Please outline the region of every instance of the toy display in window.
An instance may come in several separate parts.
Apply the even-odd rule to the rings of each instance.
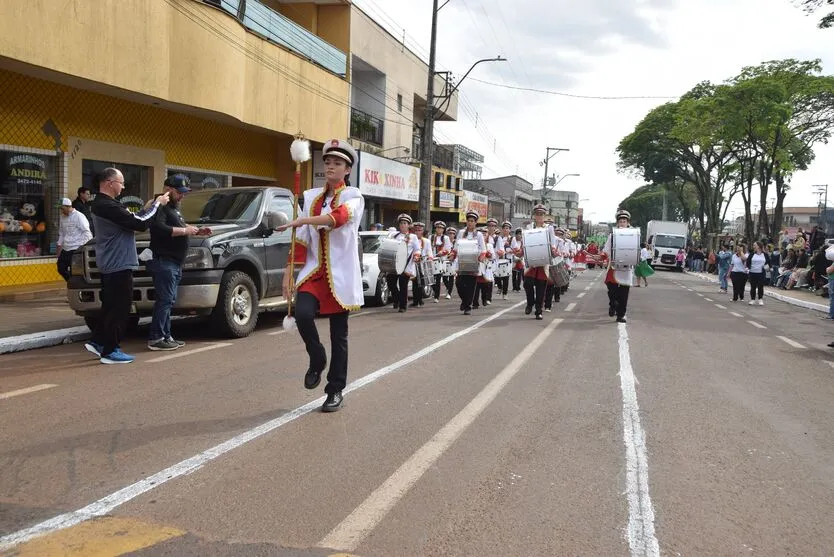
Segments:
[[[31,257],[41,256],[40,236],[47,228],[36,203],[26,202],[21,204],[17,211],[13,212],[7,207],[0,207],[0,258]],[[28,235],[32,233],[32,239]]]

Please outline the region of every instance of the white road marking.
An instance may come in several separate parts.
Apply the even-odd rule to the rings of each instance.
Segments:
[[[685,286],[686,290],[687,290],[691,292],[695,291],[694,290],[690,288],[686,287]]]
[[[635,385],[635,378],[631,364],[626,324],[618,324],[619,336],[620,381],[623,398],[623,417],[624,439],[626,451],[626,489],[629,511],[629,516],[627,532],[631,555],[640,556],[659,557],[659,544],[655,535],[654,512],[649,493],[648,460],[645,441],[646,437],[641,425]]]
[[[830,361],[825,361],[830,367],[834,368],[834,362]]]
[[[224,343],[215,343],[198,348],[183,351],[179,351],[168,355],[147,360],[148,363],[156,363],[187,356],[194,354],[225,347],[233,346],[233,343]]]
[[[754,321],[749,321],[747,322],[757,328],[762,329],[766,329],[767,327]]]
[[[704,296],[704,300],[708,302],[713,302],[713,300],[709,298],[705,297]]]
[[[591,285],[587,285],[589,286],[586,286],[584,290],[587,291],[589,291],[591,289]]]
[[[325,395],[275,418],[241,433],[219,444],[106,496],[80,509],[61,514],[27,528],[0,537],[0,552],[40,536],[71,527],[91,519],[106,515],[127,502],[172,480],[196,471],[215,459],[271,432],[319,408],[325,400]],[[522,306],[526,302],[519,302],[436,342],[398,361],[381,368],[349,384],[343,392],[346,394],[373,382],[423,357],[434,353],[440,348],[474,331],[488,323]]]
[[[284,334],[288,331],[284,329],[281,330],[277,331],[270,332],[266,334],[269,336],[275,336],[279,335]]]
[[[716,303],[715,306],[720,309],[725,310],[727,309],[726,306],[721,305]]]
[[[584,297],[586,293],[584,292],[580,292],[582,293],[577,294],[576,298],[580,299]]]
[[[55,384],[40,384],[30,387],[16,390],[3,393],[0,393],[0,400],[7,399],[17,396],[28,394],[56,387],[59,385]]]
[[[353,551],[382,520],[401,498],[405,496],[422,476],[478,417],[481,413],[498,395],[501,391],[535,353],[545,340],[563,320],[555,319],[543,330],[496,376],[462,410],[394,472],[383,484],[371,493],[359,506],[318,543],[319,547],[339,550],[348,552]]]
[[[696,292],[697,296],[701,297],[705,297],[704,295],[700,293],[697,293]]]
[[[782,336],[775,337],[781,340],[787,344],[795,348],[803,349],[807,347],[789,338]]]
[[[730,314],[736,317],[741,318],[743,317],[743,315],[735,312],[730,312]]]
[[[572,312],[574,308],[575,308],[577,304],[575,303],[571,303],[567,305],[565,309],[565,312]]]

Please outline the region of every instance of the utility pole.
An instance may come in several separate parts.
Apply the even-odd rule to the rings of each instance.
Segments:
[[[435,113],[434,100],[434,88],[436,57],[438,0],[433,0],[430,51],[428,73],[425,115],[422,143],[423,147],[421,172],[420,177],[419,204],[418,219],[423,222],[431,222],[430,213],[432,190],[431,186],[433,174],[432,164],[433,156],[433,130]]]
[[[547,181],[549,160],[556,154],[563,151],[570,151],[566,148],[556,148],[546,147],[546,155],[544,159],[540,164],[544,166],[544,177],[542,185],[542,189],[541,202],[544,206],[547,192]],[[553,152],[551,155],[551,151]]]

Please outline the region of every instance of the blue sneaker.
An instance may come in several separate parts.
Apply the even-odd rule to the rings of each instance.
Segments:
[[[104,364],[126,364],[131,363],[135,360],[134,356],[126,354],[118,348],[107,355],[101,357],[100,362]]]
[[[88,342],[83,346],[90,352],[94,354],[100,358],[103,347],[101,344],[91,341]]]

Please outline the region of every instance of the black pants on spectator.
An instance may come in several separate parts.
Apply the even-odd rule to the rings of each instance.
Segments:
[[[393,307],[405,310],[407,306],[408,288],[410,277],[404,273],[398,275],[394,274],[387,274],[386,279],[393,301],[392,303]]]
[[[757,273],[749,272],[750,292],[751,300],[759,299],[763,299],[764,286],[765,280],[765,272]]]
[[[730,273],[733,291],[733,301],[740,300],[744,300],[744,293],[745,285],[747,278],[747,274],[743,272],[734,272],[736,271]]]
[[[297,327],[307,350],[310,369],[323,370],[327,362],[327,357],[325,348],[321,342],[314,319],[320,307],[318,299],[312,294],[308,292],[298,292],[294,309]],[[341,392],[346,386],[348,361],[348,331],[349,311],[328,315],[330,323],[331,353],[330,364],[327,376],[326,394]]]
[[[527,300],[527,307],[535,307],[535,311],[536,315],[541,314],[546,294],[546,290],[548,285],[546,280],[538,280],[531,277],[524,277],[523,282]]]
[[[95,343],[102,345],[101,355],[106,356],[118,348],[125,334],[132,305],[133,291],[133,271],[129,269],[121,271],[101,274],[101,310],[92,339]]]
[[[57,259],[57,272],[63,277],[65,281],[69,281],[71,274],[71,265],[73,256],[77,250],[62,250]]]
[[[513,291],[517,292],[521,290],[521,286],[523,277],[523,269],[519,269],[513,268],[512,273],[512,277]]]
[[[609,303],[609,307],[613,308],[618,319],[624,318],[626,314],[627,310],[628,299],[630,291],[630,286],[610,283],[606,283],[608,291]]]
[[[458,293],[461,300],[460,307],[461,311],[471,310],[474,302],[477,282],[477,277],[474,275],[458,275],[456,281]]]

